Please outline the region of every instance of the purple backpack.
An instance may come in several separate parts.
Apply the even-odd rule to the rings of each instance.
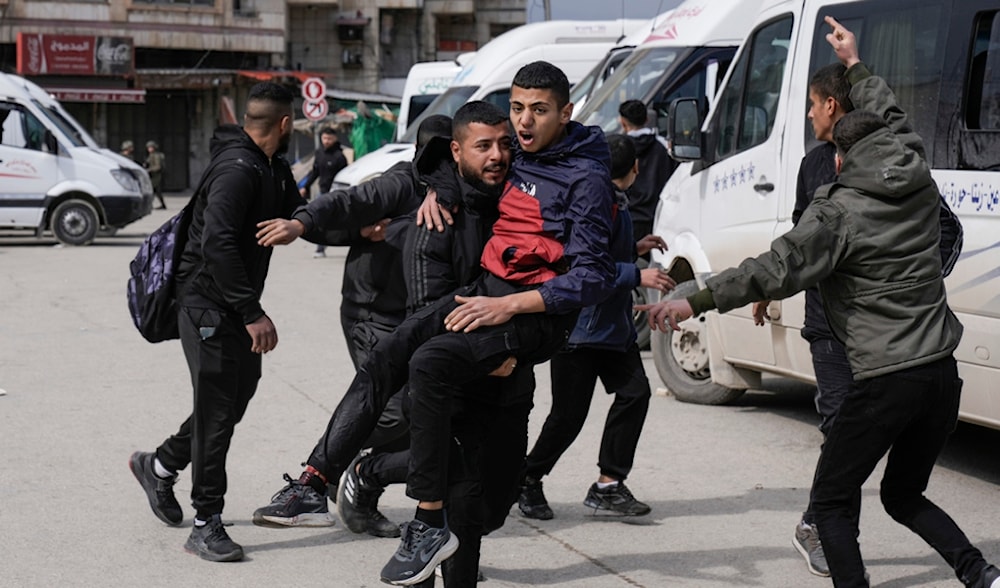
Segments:
[[[152,343],[179,338],[178,323],[178,310],[175,292],[175,274],[186,242],[193,212],[197,190],[190,202],[176,215],[163,224],[145,239],[135,257],[130,263],[130,277],[127,284],[127,302],[133,322],[143,337]]]

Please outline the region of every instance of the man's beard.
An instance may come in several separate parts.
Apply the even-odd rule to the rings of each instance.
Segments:
[[[502,192],[504,185],[503,180],[494,185],[488,183],[484,181],[482,175],[472,168],[460,163],[460,173],[466,183],[478,191],[489,197],[499,197]],[[506,168],[498,167],[491,167],[488,171],[492,171]]]
[[[286,154],[289,148],[291,140],[291,133],[288,133],[281,136],[279,140],[279,143],[275,152],[275,155],[282,155]]]

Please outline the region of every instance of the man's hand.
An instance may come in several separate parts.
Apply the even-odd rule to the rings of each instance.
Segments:
[[[260,222],[257,226],[259,230],[256,234],[259,245],[267,247],[289,244],[302,235],[306,231],[304,226],[299,220],[289,220],[277,218]]]
[[[437,203],[437,195],[435,190],[429,189],[427,194],[423,202],[417,210],[416,219],[417,226],[422,226],[426,225],[427,230],[431,230],[436,227],[439,233],[444,231],[444,224],[453,225],[454,221],[452,216],[452,212]]]
[[[445,326],[447,330],[456,332],[461,331],[470,332],[479,327],[503,324],[510,320],[515,313],[505,297],[492,297],[480,296],[470,297],[456,296],[455,299],[460,305],[445,318]]]
[[[693,313],[691,306],[686,299],[680,299],[678,300],[666,300],[653,304],[636,305],[635,309],[641,311],[647,311],[649,324],[652,329],[666,332],[668,328],[679,331],[679,323],[692,317]]]
[[[308,197],[308,190],[304,187],[299,190],[299,192],[301,197],[306,198]]]
[[[667,251],[667,244],[662,238],[656,235],[650,234],[645,236],[636,242],[636,246],[637,254],[640,256],[644,255],[653,249],[657,249],[662,252]]]
[[[847,29],[832,17],[827,16],[823,19],[833,29],[825,37],[832,47],[839,60],[848,68],[860,62],[855,35]]]
[[[274,349],[278,342],[278,338],[275,326],[266,314],[253,322],[245,325],[245,327],[252,340],[251,349],[252,353],[264,354]]]
[[[360,236],[372,242],[380,242],[385,240],[385,229],[393,219],[385,218],[375,223],[375,224],[363,227],[360,231]]]
[[[664,293],[669,291],[676,287],[676,283],[669,275],[666,271],[660,268],[645,268],[640,271],[641,279],[640,286],[647,288],[653,288]]]
[[[767,311],[767,308],[771,301],[769,300],[761,300],[763,301],[754,302],[752,306],[752,313],[755,326],[761,326],[765,325],[765,319],[770,320],[771,318]]]

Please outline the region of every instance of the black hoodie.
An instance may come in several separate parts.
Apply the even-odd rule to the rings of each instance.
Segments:
[[[644,237],[652,228],[653,219],[661,191],[677,165],[669,156],[665,148],[658,141],[655,133],[640,131],[636,134],[629,134],[635,144],[639,166],[639,171],[634,183],[628,190],[630,211],[637,230],[635,235],[637,239]]]
[[[237,125],[223,125],[216,129],[210,143],[211,160],[201,183],[202,188],[195,200],[192,221],[178,271],[179,292],[182,305],[199,308],[213,308],[240,315],[246,325],[265,315],[260,302],[273,248],[259,246],[256,239],[257,223],[278,217],[287,218],[304,200],[300,197],[288,163],[279,156],[269,159],[244,131]]]

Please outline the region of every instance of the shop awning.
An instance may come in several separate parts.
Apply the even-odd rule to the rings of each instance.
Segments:
[[[275,79],[291,77],[303,82],[308,78],[315,77],[324,78],[329,74],[292,70],[238,70],[237,73],[242,76],[247,77],[261,81],[269,81]]]
[[[45,90],[51,94],[59,101],[66,102],[111,103],[128,103],[141,104],[145,103],[146,90],[140,89],[96,88],[62,88],[46,87]]]

